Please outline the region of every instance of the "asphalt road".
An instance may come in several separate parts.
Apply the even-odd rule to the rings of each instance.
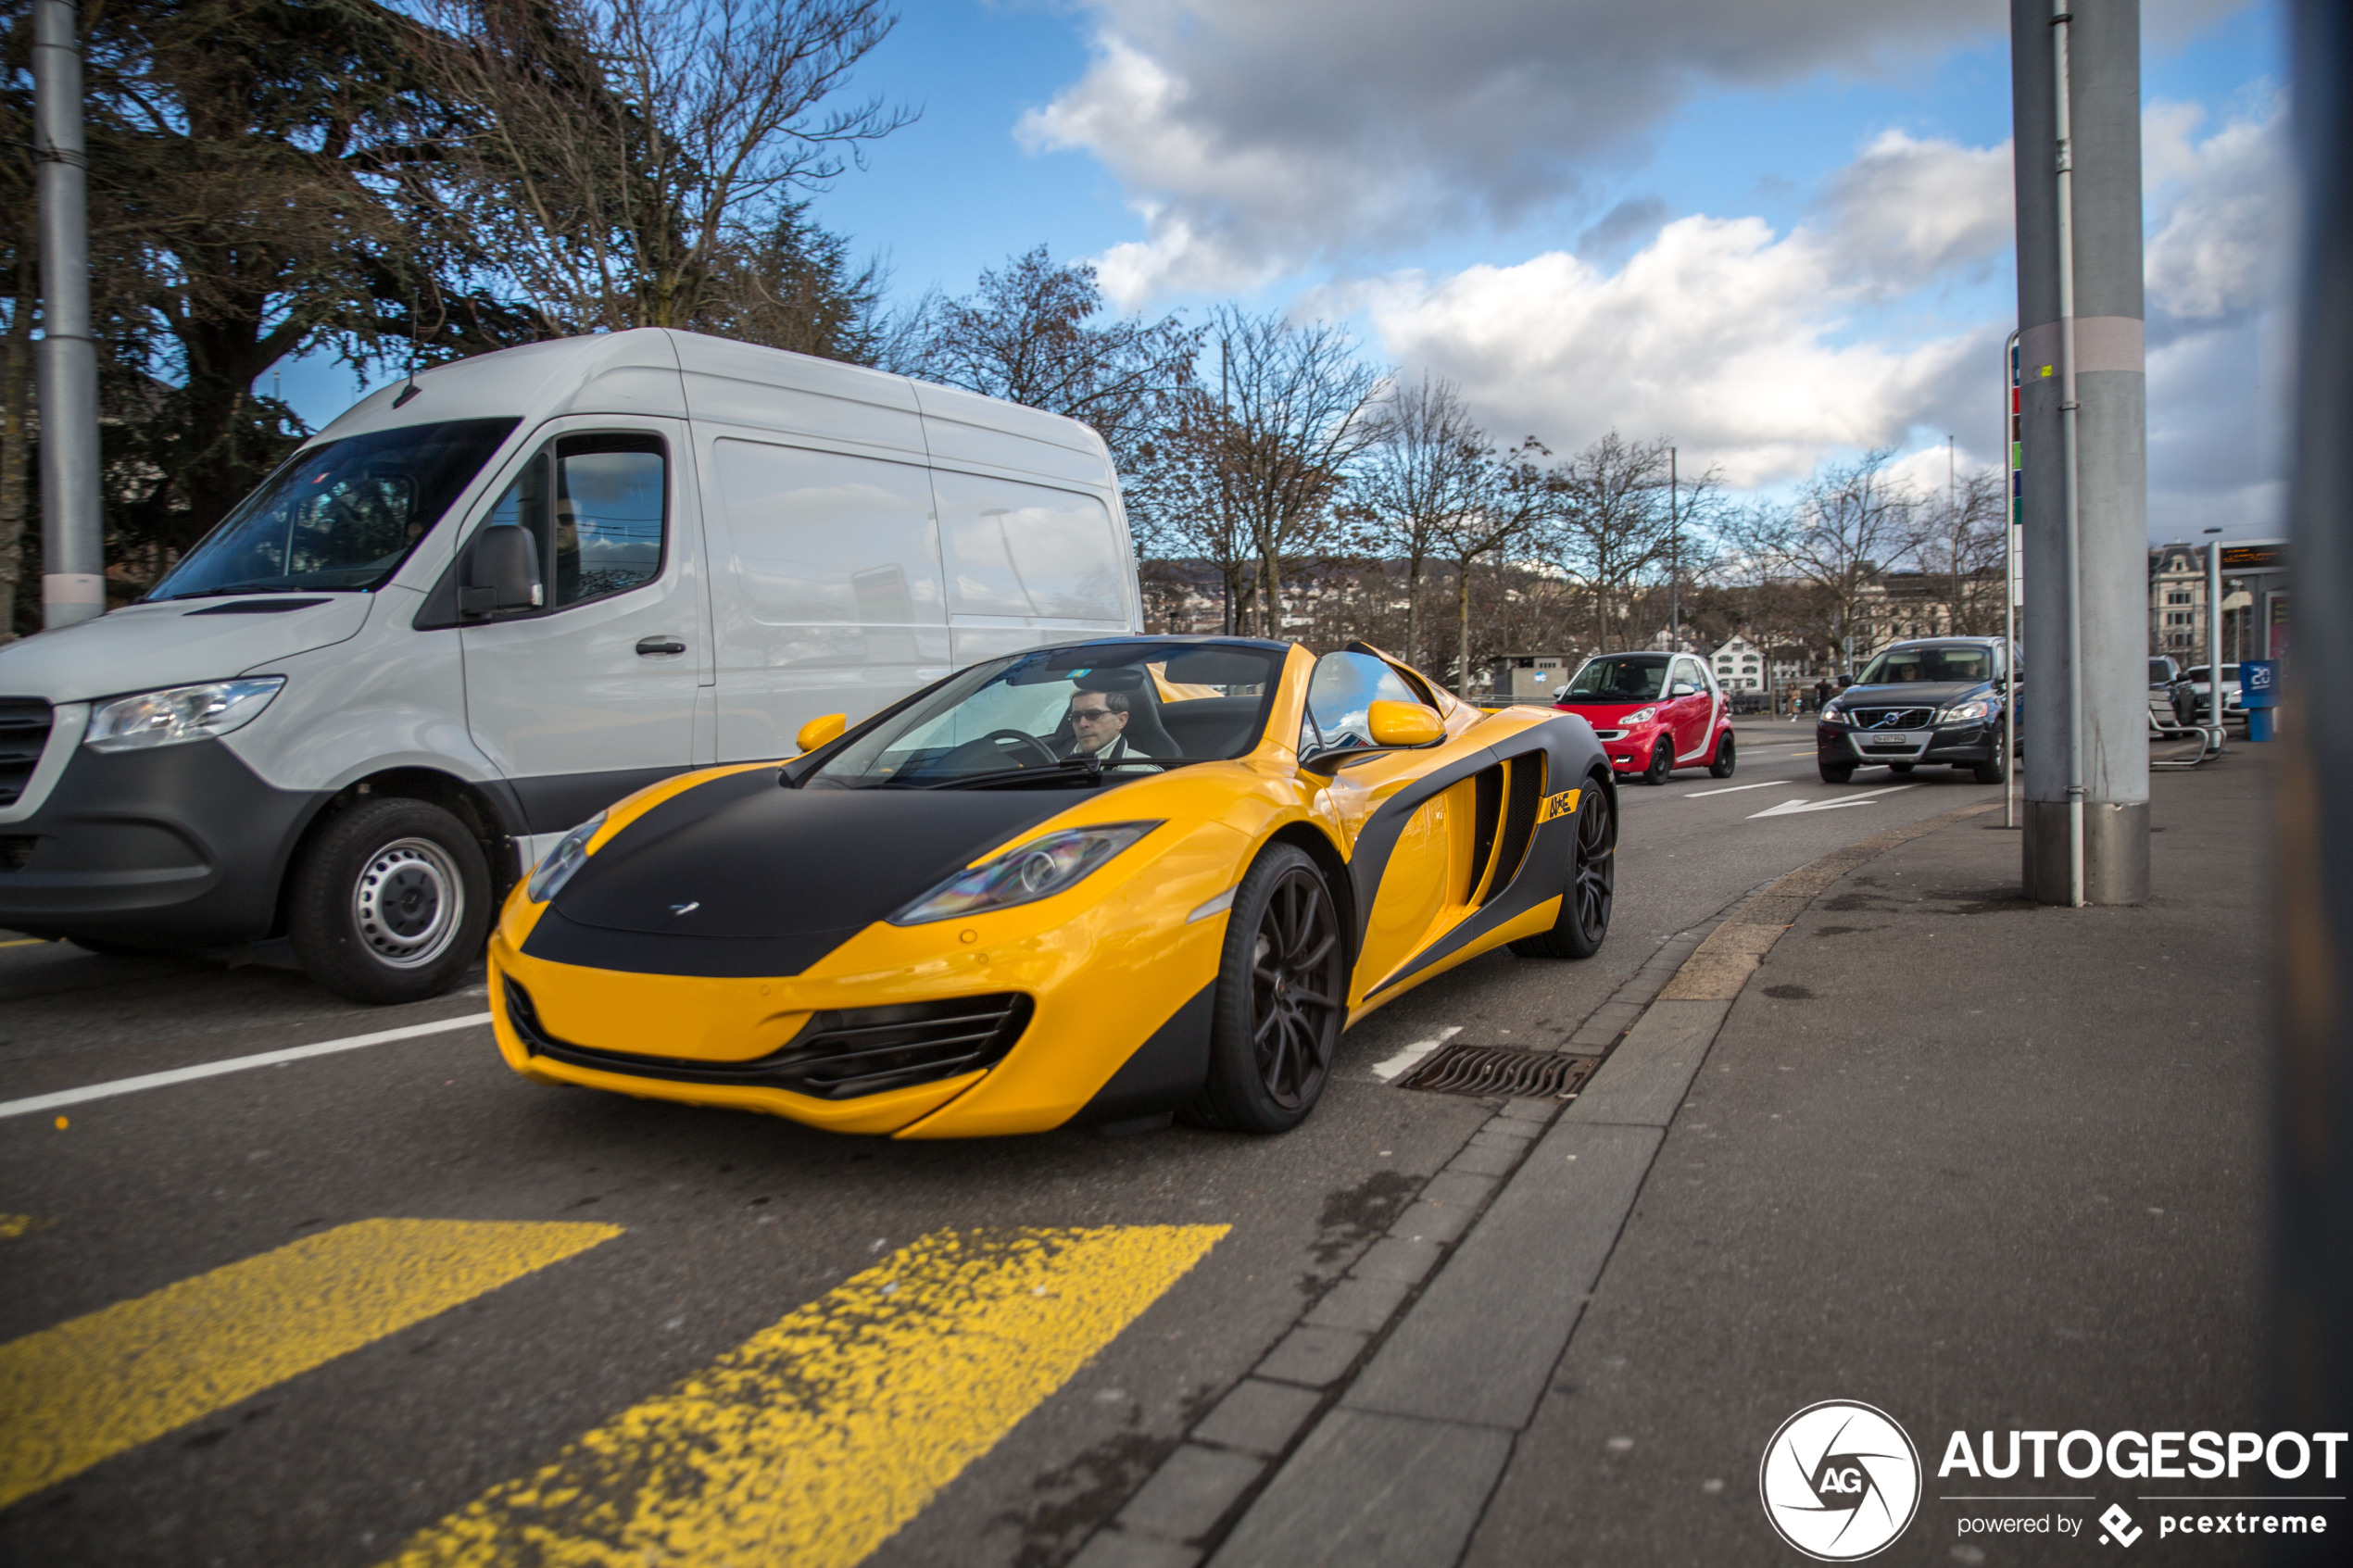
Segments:
[[[0,1448],[0,1562],[179,1564],[733,1561],[736,1539],[785,1541],[801,1562],[1054,1564],[1120,1503],[1195,1416],[1245,1372],[1485,1119],[1494,1103],[1390,1088],[1371,1065],[1451,1028],[1474,1043],[1541,1046],[1564,1039],[1661,945],[1777,875],[1852,840],[1998,794],[1944,769],[1826,786],[1814,776],[1809,725],[1744,723],[1739,776],[1625,787],[1617,920],[1603,954],[1582,964],[1485,957],[1413,992],[1344,1037],[1336,1081],[1306,1126],[1277,1140],[1171,1130],[1120,1138],[1073,1133],[989,1143],[913,1144],[829,1136],[780,1122],[531,1085],[506,1072],[481,1024],[145,1090],[0,1122],[0,1399],[11,1435]],[[410,1009],[347,1008],[290,972],[0,946],[0,1102],[481,1011],[480,986]],[[786,1477],[715,1524],[695,1501],[750,1475]],[[574,1528],[628,1551],[570,1556]]]

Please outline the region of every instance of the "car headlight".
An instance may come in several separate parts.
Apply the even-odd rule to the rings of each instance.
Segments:
[[[532,902],[547,902],[558,894],[585,862],[587,855],[586,845],[606,821],[607,812],[601,811],[567,833],[534,869],[526,884],[526,896]]]
[[[954,875],[889,918],[891,924],[909,925],[991,911],[1045,898],[1071,887],[1161,823],[1155,821],[1105,824],[1049,834],[993,859]]]
[[[1620,722],[1627,727],[1631,727],[1651,721],[1657,716],[1658,709],[1655,706],[1640,709],[1627,716]]]
[[[1945,708],[1937,718],[1937,723],[1945,724],[1980,721],[1991,717],[1996,710],[1996,705],[1990,699],[1980,698],[1966,701]]]
[[[1843,709],[1839,701],[1833,699],[1823,706],[1818,716],[1820,721],[1826,722],[1843,722],[1845,716]]]
[[[98,706],[89,721],[82,743],[98,751],[115,751],[173,744],[224,735],[252,721],[284,685],[284,677],[270,676],[174,687],[118,698]]]

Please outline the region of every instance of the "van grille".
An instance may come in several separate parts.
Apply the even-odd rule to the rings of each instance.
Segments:
[[[51,705],[39,698],[0,697],[0,808],[16,804],[22,797],[47,742],[53,723]]]
[[[531,1053],[584,1067],[672,1081],[774,1087],[825,1099],[848,1099],[937,1080],[993,1066],[1021,1035],[1032,1011],[1031,998],[1022,994],[1001,994],[941,1001],[818,1012],[784,1047],[770,1055],[743,1062],[701,1062],[589,1048],[557,1039],[541,1025],[527,991],[509,976],[504,983],[510,1022]]]

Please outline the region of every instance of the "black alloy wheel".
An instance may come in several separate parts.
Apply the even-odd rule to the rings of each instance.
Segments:
[[[1655,786],[1663,785],[1667,783],[1673,769],[1674,757],[1670,742],[1663,737],[1655,744],[1649,765],[1641,775],[1644,784]]]
[[[1334,1050],[1346,1018],[1348,960],[1337,906],[1316,863],[1294,846],[1276,845],[1264,853],[1244,878],[1229,913],[1214,1006],[1208,1081],[1185,1115],[1195,1124],[1259,1133],[1286,1132],[1305,1119],[1325,1088]]]
[[[1511,951],[1522,957],[1580,960],[1596,954],[1606,937],[1614,902],[1616,824],[1611,797],[1596,774],[1587,779],[1576,816],[1572,864],[1557,920],[1552,930],[1510,943]]]
[[[1718,779],[1728,779],[1734,776],[1737,759],[1733,734],[1728,730],[1720,740],[1709,770],[1712,776]]]
[[[1991,756],[1988,761],[1972,765],[1971,771],[1974,782],[1982,784],[1996,784],[2005,782],[2007,774],[2007,763],[2005,741],[2001,733],[1996,730],[1992,742]]]
[[[1818,774],[1823,783],[1832,784],[1843,784],[1851,782],[1856,765],[1851,763],[1818,762]]]

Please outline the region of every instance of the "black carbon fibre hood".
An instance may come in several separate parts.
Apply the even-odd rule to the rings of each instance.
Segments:
[[[620,833],[584,865],[526,939],[525,953],[550,960],[626,972],[727,976],[795,974],[1004,840],[1090,797],[1088,790],[803,790],[780,787],[775,771],[761,769],[715,780],[657,806]]]

